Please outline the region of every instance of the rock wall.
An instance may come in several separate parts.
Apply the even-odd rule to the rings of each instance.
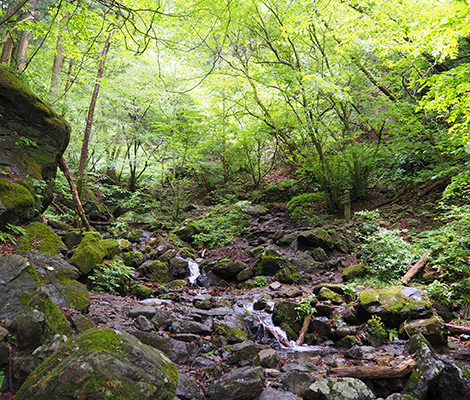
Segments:
[[[70,137],[70,127],[63,118],[58,115],[48,106],[31,92],[29,88],[12,74],[0,66],[0,230],[8,223],[17,224],[31,220],[45,210],[52,200],[55,179],[58,161],[67,147]]]

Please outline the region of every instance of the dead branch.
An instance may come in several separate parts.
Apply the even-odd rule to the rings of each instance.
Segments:
[[[408,285],[409,281],[427,264],[432,253],[432,250],[431,250],[421,257],[419,261],[410,268],[407,273],[403,276],[402,281],[403,285]]]
[[[365,366],[343,367],[333,369],[329,371],[329,374],[336,377],[349,377],[361,379],[391,379],[403,377],[407,375],[413,371],[417,365],[416,361],[411,358],[409,358],[396,367],[382,366]]]

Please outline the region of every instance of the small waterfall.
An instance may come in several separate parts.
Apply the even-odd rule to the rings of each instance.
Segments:
[[[194,285],[201,274],[200,271],[198,263],[191,259],[188,259],[189,276],[188,279],[190,283],[190,284]]]

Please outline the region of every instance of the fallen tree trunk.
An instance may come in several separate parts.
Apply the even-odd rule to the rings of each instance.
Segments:
[[[310,316],[308,315],[304,317],[304,319],[303,324],[297,340],[296,343],[297,346],[301,346],[303,343],[305,339],[306,334],[310,323]]]
[[[411,358],[404,361],[396,367],[382,366],[366,366],[344,367],[336,368],[329,371],[329,374],[336,377],[349,377],[361,379],[391,379],[403,377],[407,375],[413,371],[417,365],[416,361]]]
[[[412,268],[408,270],[408,272],[403,276],[402,281],[403,285],[408,285],[409,281],[424,267],[429,260],[429,256],[432,254],[432,250],[431,250],[421,257],[419,261],[415,264],[414,264]]]
[[[270,327],[268,326],[264,326],[264,327],[278,342],[287,347],[292,347],[288,340],[287,340],[280,335],[280,334]]]
[[[450,333],[456,334],[458,335],[465,334],[470,335],[470,327],[465,326],[455,325],[447,323],[446,326]]]

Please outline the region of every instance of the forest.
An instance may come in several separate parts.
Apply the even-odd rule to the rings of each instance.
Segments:
[[[230,399],[239,400],[346,399],[339,384],[349,378],[357,399],[418,400],[470,399],[470,51],[470,0],[0,0],[0,283],[5,299],[0,298],[0,399]],[[93,350],[110,370],[89,361],[90,371],[80,371],[77,361],[94,359]],[[119,361],[128,358],[134,375],[122,373]],[[87,352],[70,361],[74,346]],[[329,394],[320,388],[328,380]],[[149,379],[149,369],[159,372]]]

